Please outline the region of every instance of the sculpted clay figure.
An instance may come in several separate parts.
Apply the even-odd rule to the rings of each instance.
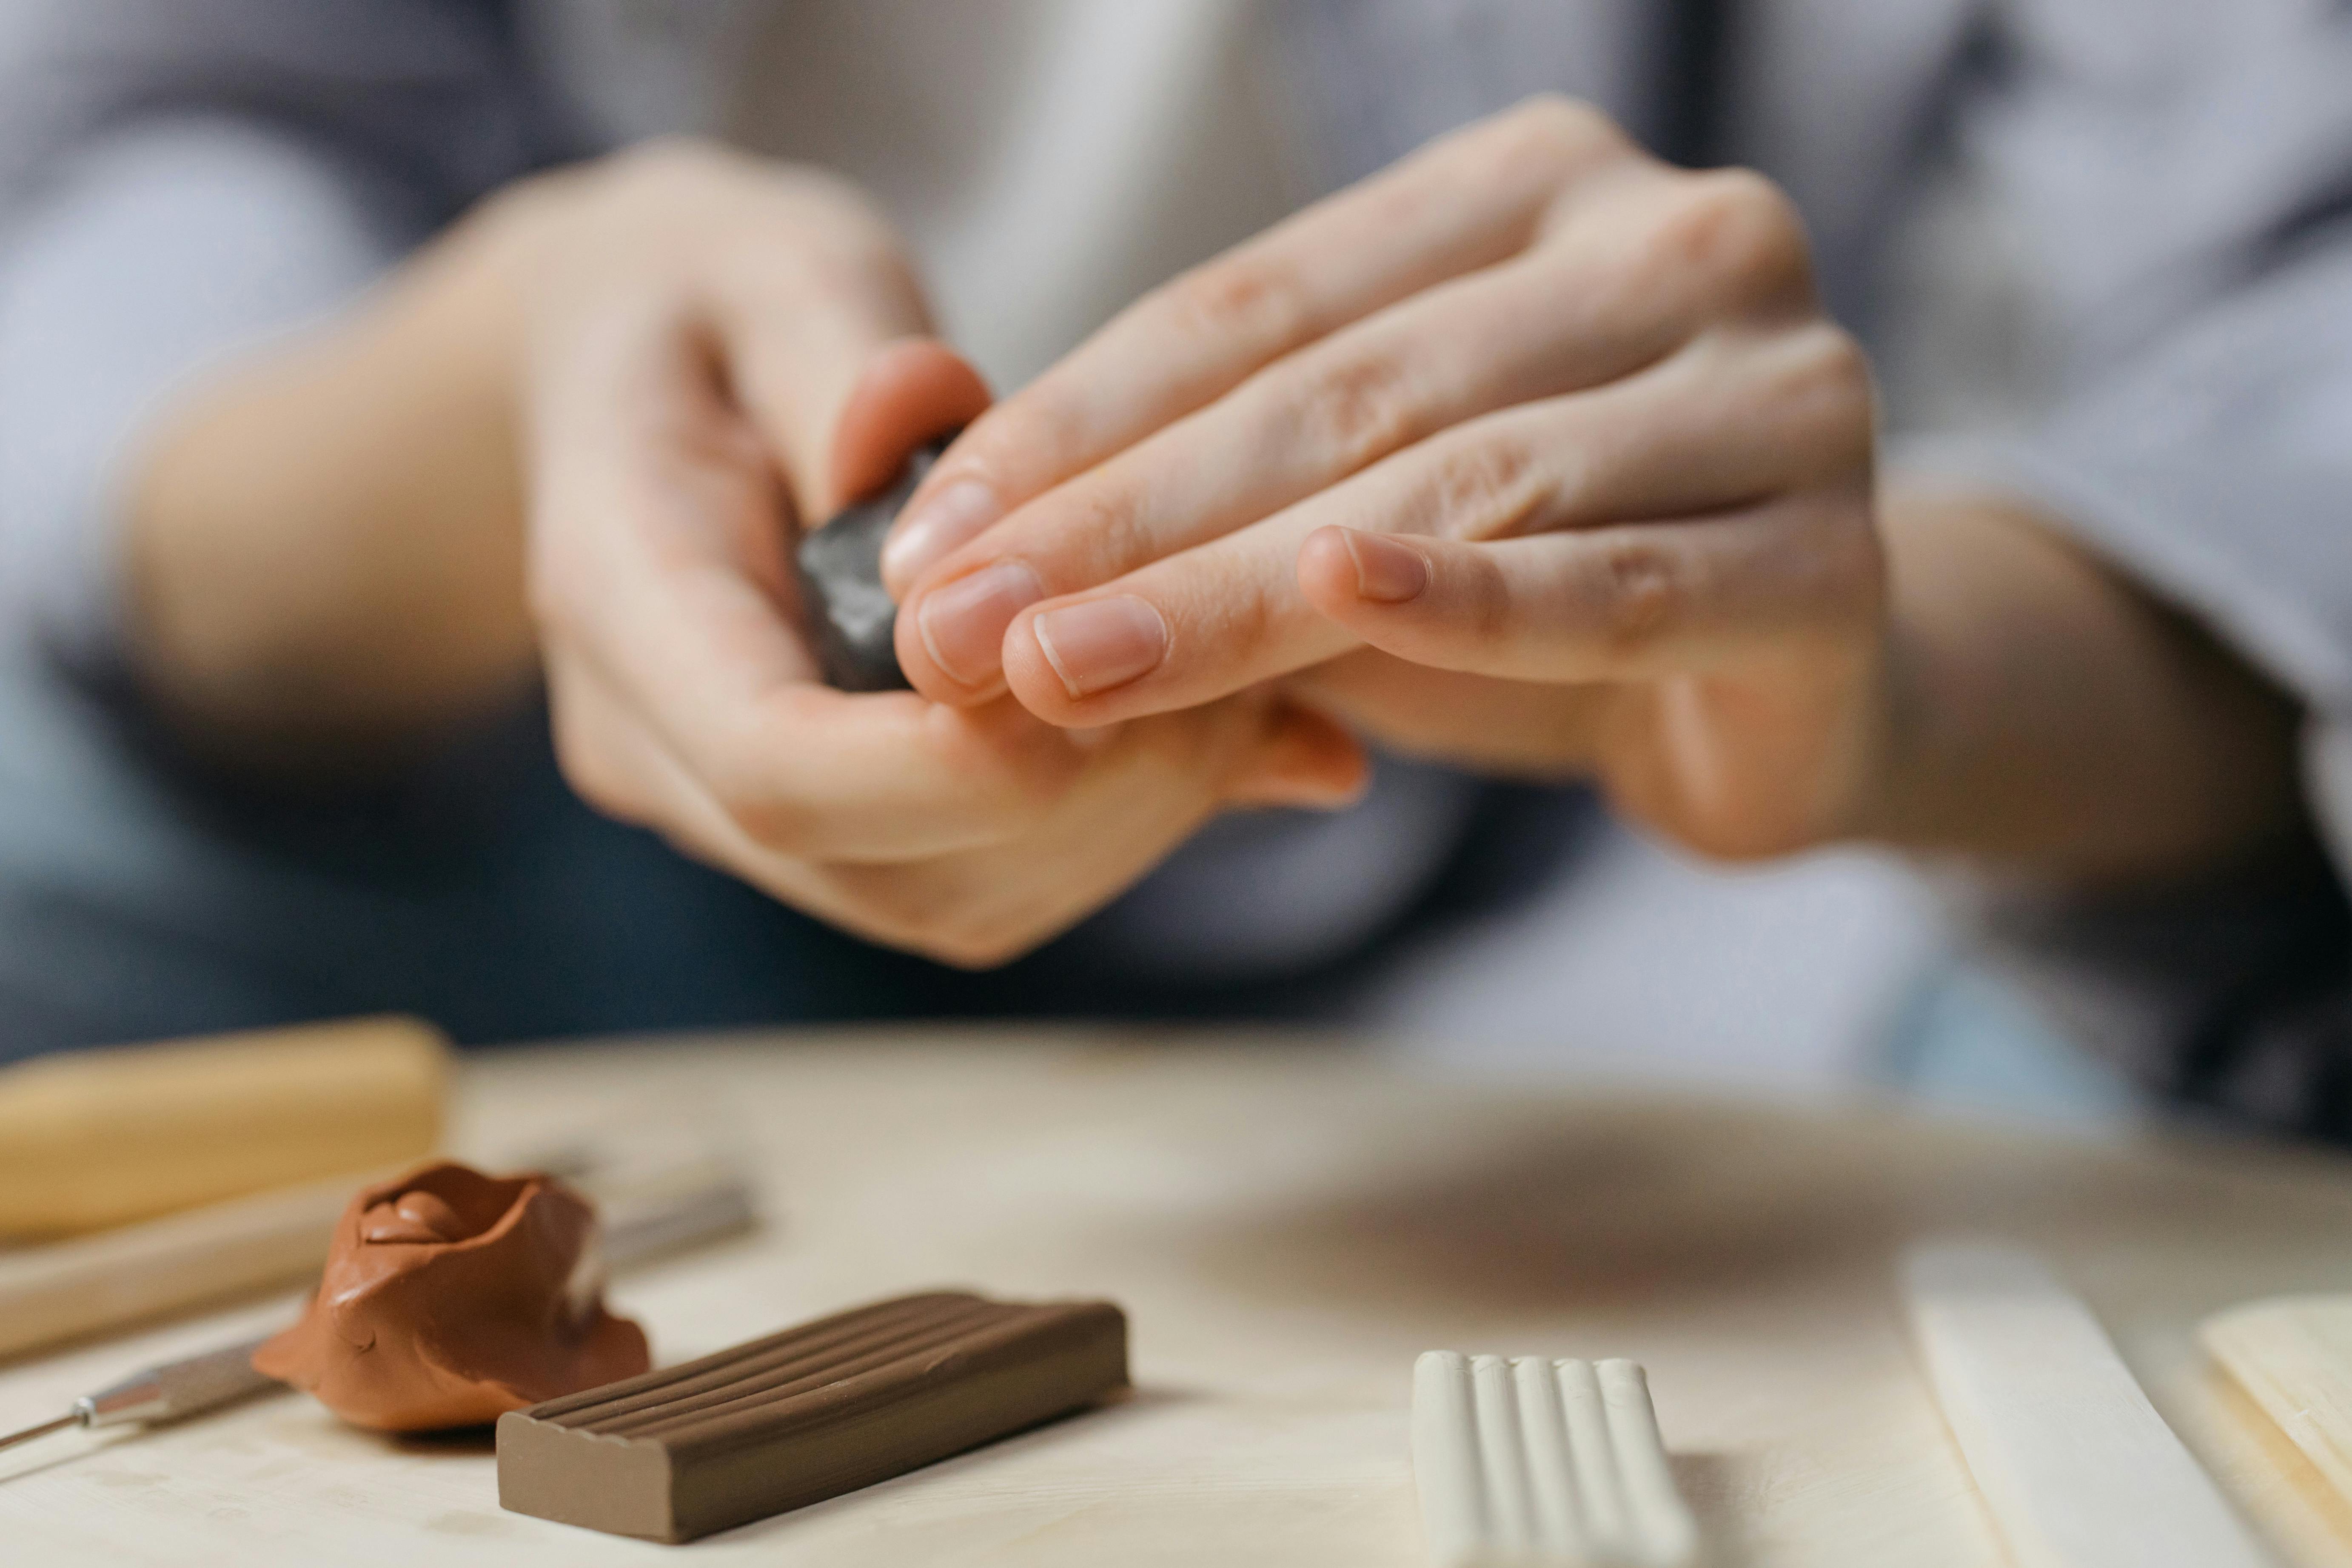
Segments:
[[[348,1421],[385,1430],[414,1431],[486,1423],[504,1412],[645,1372],[650,1364],[647,1341],[636,1324],[605,1310],[595,1216],[586,1200],[542,1174],[494,1179],[462,1164],[442,1163],[359,1193],[338,1222],[323,1279],[302,1321],[259,1347],[253,1358],[257,1370],[310,1391]]]

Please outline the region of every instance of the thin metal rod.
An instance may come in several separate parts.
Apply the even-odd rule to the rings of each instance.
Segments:
[[[80,1423],[79,1412],[69,1412],[59,1418],[0,1437],[0,1449],[5,1449],[40,1437]]]

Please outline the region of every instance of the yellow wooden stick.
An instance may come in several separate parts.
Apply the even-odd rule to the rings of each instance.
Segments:
[[[449,1067],[447,1046],[438,1031],[417,1020],[388,1017],[150,1046],[65,1054],[0,1069],[0,1237],[54,1237],[120,1225],[289,1184],[409,1161],[432,1152],[439,1140]]]
[[[2204,1345],[2345,1499],[2352,1503],[2352,1295],[2315,1295],[2273,1299],[2234,1308],[2206,1320],[2199,1331]]]

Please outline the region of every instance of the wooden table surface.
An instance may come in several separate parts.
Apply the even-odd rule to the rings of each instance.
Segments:
[[[1013,1295],[1108,1294],[1130,1310],[1138,1390],[1132,1399],[844,1498],[677,1549],[607,1537],[500,1511],[486,1441],[391,1439],[349,1427],[292,1394],[153,1433],[75,1434],[0,1457],[0,1559],[9,1563],[602,1564],[698,1559],[788,1563],[1412,1564],[1423,1561],[1406,1444],[1410,1364],[1423,1348],[1634,1358],[1646,1363],[1679,1476],[1727,1564],[1977,1568],[2003,1560],[1907,1347],[1890,1264],[1907,1237],[1959,1228],[2032,1243],[2089,1298],[2165,1413],[2290,1563],[2352,1565],[2352,1514],[2194,1351],[2192,1325],[2222,1304],[2289,1289],[2352,1289],[2352,1162],[2223,1144],[2105,1146],[1867,1109],[1763,1105],[1604,1086],[1516,1091],[1398,1076],[1370,1050],[1332,1043],[1026,1031],[746,1038],[495,1054],[467,1068],[459,1151],[489,1157],[641,1120],[688,1119],[755,1160],[772,1221],[759,1235],[635,1276],[614,1292],[667,1359],[687,1358],[860,1300],[952,1282]],[[282,1300],[0,1369],[0,1427],[41,1416],[131,1366],[282,1321]]]

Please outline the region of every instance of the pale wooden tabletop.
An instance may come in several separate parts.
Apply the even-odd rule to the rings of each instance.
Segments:
[[[501,1512],[486,1443],[391,1440],[350,1428],[291,1394],[151,1434],[75,1435],[0,1457],[0,1557],[10,1563],[599,1564],[696,1559],[792,1563],[1417,1564],[1423,1558],[1406,1442],[1411,1360],[1427,1347],[1643,1360],[1683,1482],[1728,1564],[1982,1568],[2001,1559],[1907,1347],[1890,1278],[1894,1250],[1911,1236],[1960,1227],[2035,1244],[2092,1300],[2158,1405],[2291,1563],[2352,1565],[2352,1514],[2193,1351],[2195,1320],[2221,1304],[2292,1289],[2352,1289],[2352,1162],[2222,1145],[2105,1147],[1863,1109],[1779,1107],[1605,1088],[1513,1092],[1397,1076],[1367,1050],[1332,1044],[1016,1032],[743,1039],[492,1055],[467,1069],[461,1151],[489,1156],[642,1118],[688,1117],[740,1145],[761,1170],[772,1222],[759,1236],[639,1275],[615,1292],[668,1359],[688,1357],[856,1300],[950,1282],[1014,1295],[1108,1294],[1130,1310],[1139,1390],[1133,1399],[845,1498],[678,1549],[629,1542]],[[270,1325],[289,1311],[281,1300],[0,1369],[0,1426],[39,1416],[135,1364]]]

